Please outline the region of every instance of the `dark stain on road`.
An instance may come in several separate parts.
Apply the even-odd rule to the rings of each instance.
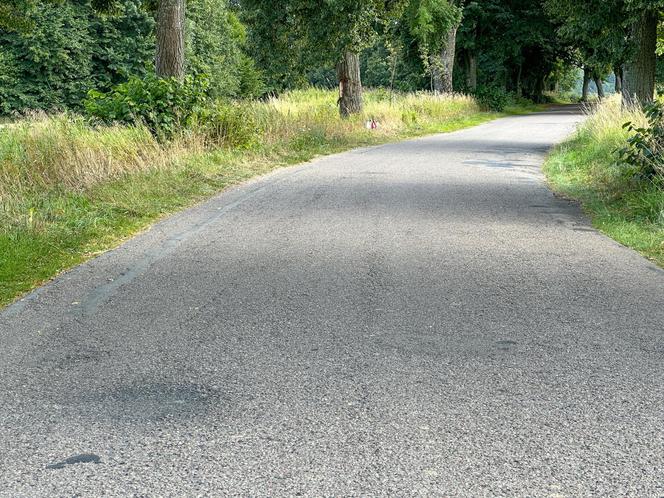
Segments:
[[[47,469],[63,469],[68,465],[83,464],[88,463],[97,464],[101,463],[101,459],[98,455],[92,454],[80,454],[69,457],[63,461],[52,464],[46,466]]]
[[[517,342],[512,340],[500,340],[495,343],[497,344],[499,349],[504,351],[508,351],[512,348],[510,347],[517,345]]]

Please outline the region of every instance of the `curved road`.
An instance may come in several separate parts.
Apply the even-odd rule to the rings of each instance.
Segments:
[[[165,220],[123,246],[69,272],[0,313],[0,496],[382,495],[511,496],[664,496],[664,271],[593,230],[577,207],[550,194],[539,168],[547,148],[571,132],[581,117],[570,107],[547,112],[507,118],[464,131],[344,153],[280,171],[224,193],[206,203]]]

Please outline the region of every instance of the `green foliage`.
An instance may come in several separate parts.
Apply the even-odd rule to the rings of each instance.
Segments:
[[[10,29],[0,20],[0,42],[3,47],[0,57],[0,114],[36,109],[51,111],[61,109],[79,110],[88,90],[106,91],[133,76],[144,76],[150,72],[154,59],[154,19],[142,0],[117,0],[92,3],[88,0],[12,0],[15,4],[22,1],[21,29]],[[261,74],[245,52],[247,31],[228,4],[228,0],[189,0],[187,16],[187,46],[188,73],[196,76],[206,74],[210,82],[210,94],[216,97],[258,97],[264,92]]]
[[[557,30],[559,35],[565,43],[569,45],[571,58],[577,65],[588,67],[596,75],[601,77],[605,75],[616,66],[621,65],[627,57],[626,32],[627,15],[624,10],[624,0],[589,0],[582,9],[577,2],[573,0],[545,0],[544,4],[547,12],[559,25]]]
[[[228,6],[228,0],[190,0],[187,4],[186,57],[188,73],[195,75],[206,75],[210,83],[210,93],[212,97],[259,97],[263,91],[262,78],[254,63],[245,53],[247,38],[246,29],[237,16]]]
[[[278,7],[270,0],[247,0],[242,3],[244,20],[248,23],[252,49],[251,54],[255,59],[260,70],[266,74],[268,91],[277,92],[287,88],[302,86],[306,81],[306,75],[320,68],[328,70],[338,62],[345,51],[358,52],[374,44],[387,25],[399,19],[405,2],[401,0],[327,0],[323,2],[312,2],[308,0],[291,0],[280,2]]]
[[[429,83],[428,78],[425,76],[421,61],[417,54],[417,47],[409,47],[414,53],[408,53],[402,43],[402,39],[392,40],[381,38],[376,44],[361,53],[361,68],[363,85],[373,88],[392,88],[397,91],[406,92],[416,91],[428,87]]]
[[[204,78],[195,78],[188,76],[182,82],[175,79],[162,79],[150,75],[144,78],[132,77],[126,82],[118,85],[108,92],[91,90],[84,103],[87,114],[91,117],[104,123],[139,124],[147,126],[155,136],[161,139],[172,137],[175,133],[192,126],[198,121],[207,101],[208,81]]]
[[[462,9],[450,0],[411,0],[405,12],[405,17],[411,33],[418,43],[421,51],[428,54],[439,52],[444,44],[445,36],[452,27],[461,21]]]
[[[244,98],[255,99],[265,94],[266,90],[263,75],[258,69],[254,60],[243,52],[238,59],[237,68],[239,83],[237,95]]]
[[[664,182],[664,105],[660,102],[655,102],[644,109],[647,125],[643,126],[629,122],[622,125],[630,134],[626,146],[618,150],[620,161],[628,167],[628,171],[634,176],[652,179],[658,176]]]
[[[14,32],[0,31],[0,43],[3,47],[3,63],[13,78],[3,78],[5,84],[0,87],[1,112],[6,114],[13,110],[62,108],[79,104],[86,91],[92,84],[92,39],[89,29],[88,13],[71,4],[53,5],[44,2],[39,9],[30,10],[29,21],[34,27],[27,31]],[[71,78],[70,74],[76,74],[77,78]]]
[[[462,23],[457,37],[458,57],[458,72],[457,86],[464,88],[469,71],[468,62],[472,59],[477,62],[477,86],[500,87],[511,93],[523,96],[537,102],[541,101],[547,84],[552,83],[552,75],[559,61],[567,56],[567,47],[560,43],[553,21],[543,10],[540,3],[527,0],[473,0],[466,3]]]
[[[151,68],[154,57],[154,21],[151,15],[143,10],[143,0],[124,0],[115,6],[111,13],[98,12],[90,16],[90,29],[93,42],[93,66],[94,88],[104,90],[109,89],[114,85],[126,80],[129,75],[140,76],[147,74]]]
[[[5,0],[0,5],[0,30],[22,31],[29,28],[30,24],[25,14],[33,8],[34,4],[32,0]]]
[[[504,111],[507,106],[513,101],[512,96],[503,88],[492,86],[483,86],[476,88],[475,97],[481,109],[485,111],[500,112]]]
[[[19,31],[0,30],[0,43],[3,47],[0,63],[0,114],[31,109],[49,110],[71,108],[77,109],[90,88],[107,88],[119,81],[127,74],[141,74],[152,57],[152,42],[149,36],[153,25],[151,17],[140,9],[140,0],[123,0],[114,15],[99,14],[94,11],[89,3],[83,0],[55,2],[35,0],[34,8],[27,11],[24,18],[30,27]]]

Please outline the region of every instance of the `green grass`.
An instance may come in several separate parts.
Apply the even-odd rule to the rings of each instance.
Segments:
[[[623,122],[645,123],[645,118],[640,111],[622,109],[619,100],[611,99],[598,107],[572,138],[555,149],[546,162],[544,170],[553,189],[568,198],[581,201],[585,210],[591,217],[595,227],[622,244],[636,250],[664,268],[664,178],[656,178],[651,181],[636,180],[616,159],[615,150],[625,145],[628,134],[622,127]]]
[[[191,132],[166,144],[159,144],[141,127],[111,127],[91,128],[77,116],[57,116],[24,121],[0,131],[0,306],[5,305],[62,271],[115,246],[160,218],[209,197],[227,187],[280,167],[360,146],[372,145],[439,132],[449,132],[483,123],[496,118],[498,114],[481,112],[471,98],[462,96],[398,95],[392,99],[384,92],[367,92],[365,114],[343,121],[337,115],[334,92],[311,90],[291,93],[271,102],[244,104],[243,113],[252,121],[255,135],[248,146],[233,147]],[[372,116],[380,123],[379,130],[366,130],[363,123]]]

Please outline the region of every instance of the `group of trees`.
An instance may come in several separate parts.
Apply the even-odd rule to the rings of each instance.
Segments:
[[[150,4],[142,0],[120,0],[93,3],[89,0],[13,0],[14,9],[0,9],[0,114],[8,114],[14,111],[42,109],[79,109],[89,90],[105,91],[133,76],[142,76],[155,71],[160,76],[181,78],[186,72],[193,75],[205,74],[213,97],[259,97],[264,91],[252,59],[247,54],[247,32],[236,11],[230,8],[226,0],[187,0],[187,17],[181,17],[182,26],[166,28],[166,20],[173,21],[168,12],[164,14],[160,4]]]
[[[208,75],[214,96],[257,96],[310,83],[339,85],[339,108],[343,117],[362,110],[362,78],[372,85],[406,90],[425,89],[441,92],[461,91],[474,92],[480,88],[494,88],[539,101],[545,91],[569,82],[575,67],[584,69],[584,97],[592,79],[596,82],[601,97],[602,80],[613,71],[617,88],[627,101],[647,102],[653,99],[657,66],[657,32],[664,6],[664,0],[589,0],[581,6],[574,0],[281,0],[277,6],[270,0],[40,0],[5,0],[0,8],[0,110],[5,113],[15,109],[76,106],[89,89],[107,89],[129,76],[154,71],[158,77],[181,78],[187,73]]]
[[[615,73],[616,91],[621,92],[626,102],[650,102],[654,96],[657,64],[657,35],[664,8],[664,0],[587,0],[581,9],[575,0],[545,0],[545,9],[559,25],[558,31],[562,43],[567,44],[566,53],[570,62],[582,67],[584,71],[584,99],[587,92],[588,84],[591,79],[595,80],[601,95],[601,86],[599,82],[611,71]]]

